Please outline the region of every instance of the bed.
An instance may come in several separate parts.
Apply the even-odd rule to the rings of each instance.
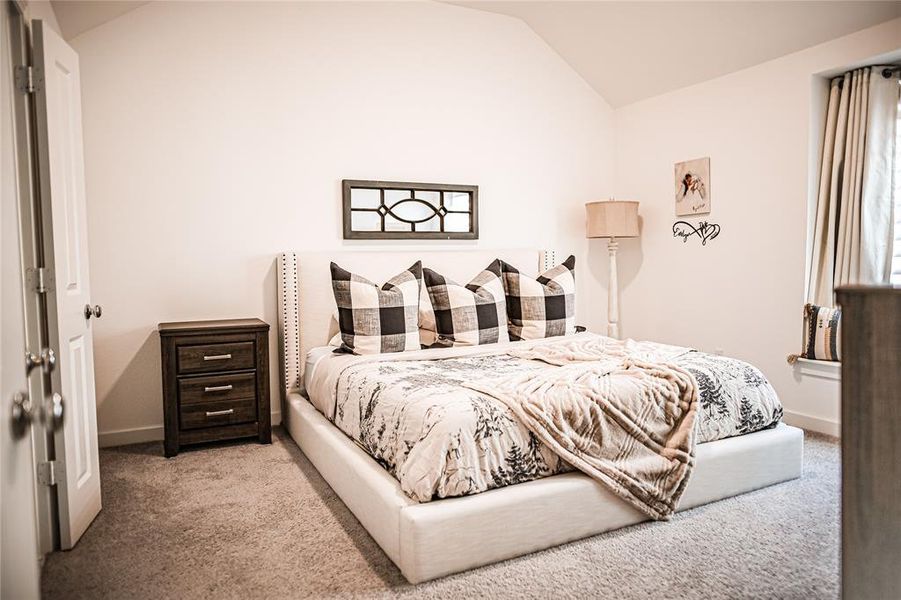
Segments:
[[[550,463],[538,477],[524,482],[503,479],[468,489],[451,480],[444,489],[406,485],[406,491],[391,461],[375,461],[376,451],[365,444],[346,423],[336,426],[336,406],[322,393],[338,380],[316,372],[318,365],[356,359],[333,359],[325,346],[335,332],[329,272],[329,261],[338,260],[343,267],[361,272],[374,279],[387,278],[414,255],[407,252],[343,252],[339,254],[280,254],[278,261],[279,295],[279,338],[282,367],[283,419],[291,436],[338,495],[412,584],[647,520],[647,516],[586,475]],[[774,427],[697,445],[695,468],[677,510],[682,510],[801,476],[803,432],[781,423]],[[454,278],[464,281],[496,257],[514,264],[538,266],[540,255],[536,250],[419,252],[414,257]],[[464,362],[479,351],[468,350],[446,358]],[[362,360],[358,368],[361,377],[372,376],[372,369]],[[312,401],[305,391],[304,381],[314,392]],[[429,496],[451,496],[425,502]],[[404,377],[403,369],[396,367],[397,377]],[[416,357],[405,357],[400,361],[413,361]]]

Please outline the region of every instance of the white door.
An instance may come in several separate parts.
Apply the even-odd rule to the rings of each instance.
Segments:
[[[2,177],[0,181],[0,330],[0,598],[39,598],[39,565],[35,500],[35,472],[32,444],[32,432],[30,404],[37,406],[39,402],[31,402],[25,363],[26,342],[19,209],[19,187],[13,102],[14,88],[13,63],[11,50],[13,19],[8,2],[0,7],[0,39],[2,43],[2,63],[0,67],[0,105],[2,144]]]
[[[101,509],[101,501],[91,320],[100,316],[99,306],[93,314],[85,311],[91,304],[88,262],[88,251],[78,55],[54,32],[35,19],[32,28],[36,123],[45,265],[52,276],[47,286],[47,315],[50,347],[57,350],[57,367],[53,373],[53,388],[63,395],[66,413],[64,425],[55,435],[59,515],[60,545],[63,550],[73,547]]]

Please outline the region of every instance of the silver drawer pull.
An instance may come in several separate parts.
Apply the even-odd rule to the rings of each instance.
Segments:
[[[232,354],[227,354],[203,356],[204,361],[227,360],[232,358]]]
[[[211,392],[228,391],[233,389],[233,385],[229,384],[230,385],[212,386],[208,386],[204,387],[204,392]]]
[[[227,410],[211,411],[206,411],[206,416],[209,417],[218,416],[229,415],[234,413],[234,409],[225,409]]]

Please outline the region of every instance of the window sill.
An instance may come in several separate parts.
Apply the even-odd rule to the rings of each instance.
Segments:
[[[841,381],[841,363],[839,362],[816,360],[804,358],[798,358],[792,367],[799,375],[815,377],[837,381]]]

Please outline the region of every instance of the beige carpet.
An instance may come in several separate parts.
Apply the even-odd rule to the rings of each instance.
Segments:
[[[834,598],[838,597],[839,455],[836,440],[808,434],[804,478],[678,514],[671,522],[643,524],[417,586],[410,586],[285,433],[278,430],[271,445],[235,444],[188,451],[171,460],[163,459],[161,443],[101,450],[104,509],[74,550],[48,556],[42,587],[46,598],[212,598],[370,597],[412,596],[430,598],[469,597],[677,598]]]

